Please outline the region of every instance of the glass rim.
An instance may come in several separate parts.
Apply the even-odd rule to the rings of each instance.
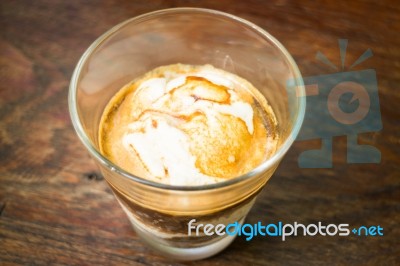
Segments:
[[[72,76],[69,88],[68,102],[71,119],[74,128],[79,138],[84,145],[95,159],[112,171],[135,182],[156,188],[169,190],[182,191],[193,191],[208,190],[226,187],[248,179],[261,173],[279,161],[289,149],[299,132],[304,118],[306,101],[304,83],[299,69],[293,58],[282,44],[265,30],[251,22],[231,14],[224,12],[211,9],[201,8],[179,7],[159,10],[147,13],[131,18],[116,25],[104,33],[94,41],[84,53],[76,66]],[[216,15],[239,23],[252,30],[270,41],[283,55],[288,62],[294,74],[295,87],[299,103],[299,110],[293,127],[288,137],[274,154],[274,155],[267,159],[247,173],[220,182],[198,186],[173,185],[160,183],[139,177],[123,169],[105,157],[101,153],[92,143],[82,126],[78,112],[76,99],[78,84],[81,78],[80,75],[84,65],[92,53],[105,41],[116,32],[128,24],[135,22],[139,23],[156,16],[167,14],[182,13],[198,13]]]

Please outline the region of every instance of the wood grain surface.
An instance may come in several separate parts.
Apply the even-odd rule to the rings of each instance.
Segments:
[[[301,265],[400,265],[400,136],[400,107],[400,5],[398,1],[263,1],[259,0],[239,1],[125,1],[121,0],[103,1],[0,1],[0,265]],[[226,250],[210,259],[187,263],[171,261],[153,252],[139,240],[88,153],[78,139],[70,122],[67,103],[68,85],[75,65],[85,50],[97,37],[116,24],[134,16],[155,10],[180,6],[193,6],[217,9],[243,17],[261,26],[282,42],[293,56],[304,76],[322,75],[336,72],[314,58],[320,50],[336,65],[341,65],[337,39],[349,39],[346,60],[347,68],[369,47],[375,55],[354,69],[376,69],[383,129],[379,132],[361,134],[359,142],[375,146],[382,152],[381,164],[346,164],[346,136],[333,138],[334,167],[329,169],[300,169],[297,164],[298,155],[303,151],[319,145],[319,140],[296,142],[293,146],[259,197],[248,217],[248,223],[262,222],[348,223],[352,226],[379,225],[384,228],[384,237],[340,237],[304,236],[292,237],[284,242],[274,237],[257,237],[247,243],[241,236]]]

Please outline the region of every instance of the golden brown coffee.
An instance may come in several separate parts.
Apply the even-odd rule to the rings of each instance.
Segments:
[[[273,112],[265,99],[251,83],[231,73],[207,65],[197,66],[177,64],[156,68],[123,87],[110,101],[104,111],[100,124],[99,137],[101,152],[117,165],[137,176],[157,182],[174,185],[201,185],[219,182],[247,173],[268,158],[275,152],[278,140],[277,123]]]

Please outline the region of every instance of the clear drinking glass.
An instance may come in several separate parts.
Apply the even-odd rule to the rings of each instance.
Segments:
[[[292,58],[283,46],[267,32],[250,22],[229,14],[213,10],[194,8],[176,8],[153,12],[133,18],[114,27],[97,39],[83,55],[76,67],[70,84],[69,101],[70,114],[77,134],[98,164],[104,176],[130,220],[137,234],[151,246],[160,252],[175,259],[184,260],[193,260],[209,257],[219,252],[231,243],[235,237],[215,235],[211,236],[188,234],[188,222],[195,218],[197,223],[226,224],[243,221],[255,201],[257,195],[274,172],[282,158],[293,142],[301,126],[304,115],[305,101],[304,88],[299,70]],[[159,66],[176,63],[198,65],[209,64],[233,73],[250,81],[265,97],[273,109],[277,119],[280,138],[278,149],[273,156],[251,171],[243,175],[220,183],[201,186],[172,186],[146,180],[126,171],[103,156],[99,150],[98,134],[100,118],[106,105],[114,94],[130,81]],[[296,90],[286,90],[286,83],[289,79],[294,81]]]

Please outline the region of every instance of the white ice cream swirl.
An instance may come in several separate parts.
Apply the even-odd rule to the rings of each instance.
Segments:
[[[238,84],[230,77],[225,77],[218,72],[209,69],[193,73],[165,73],[160,77],[154,77],[143,82],[139,85],[134,94],[132,103],[135,107],[132,111],[133,122],[129,124],[129,129],[123,137],[123,146],[134,155],[138,156],[143,166],[151,176],[173,185],[199,185],[217,182],[226,177],[220,170],[212,169],[211,163],[217,159],[222,161],[223,169],[244,159],[240,149],[244,148],[236,138],[248,139],[252,137],[254,130],[253,118],[254,112],[251,104],[243,100],[237,89]],[[211,151],[210,147],[218,149],[226,149],[226,151]],[[210,160],[206,157],[208,153],[215,156]],[[211,141],[211,146],[210,143],[202,145],[206,141]]]

